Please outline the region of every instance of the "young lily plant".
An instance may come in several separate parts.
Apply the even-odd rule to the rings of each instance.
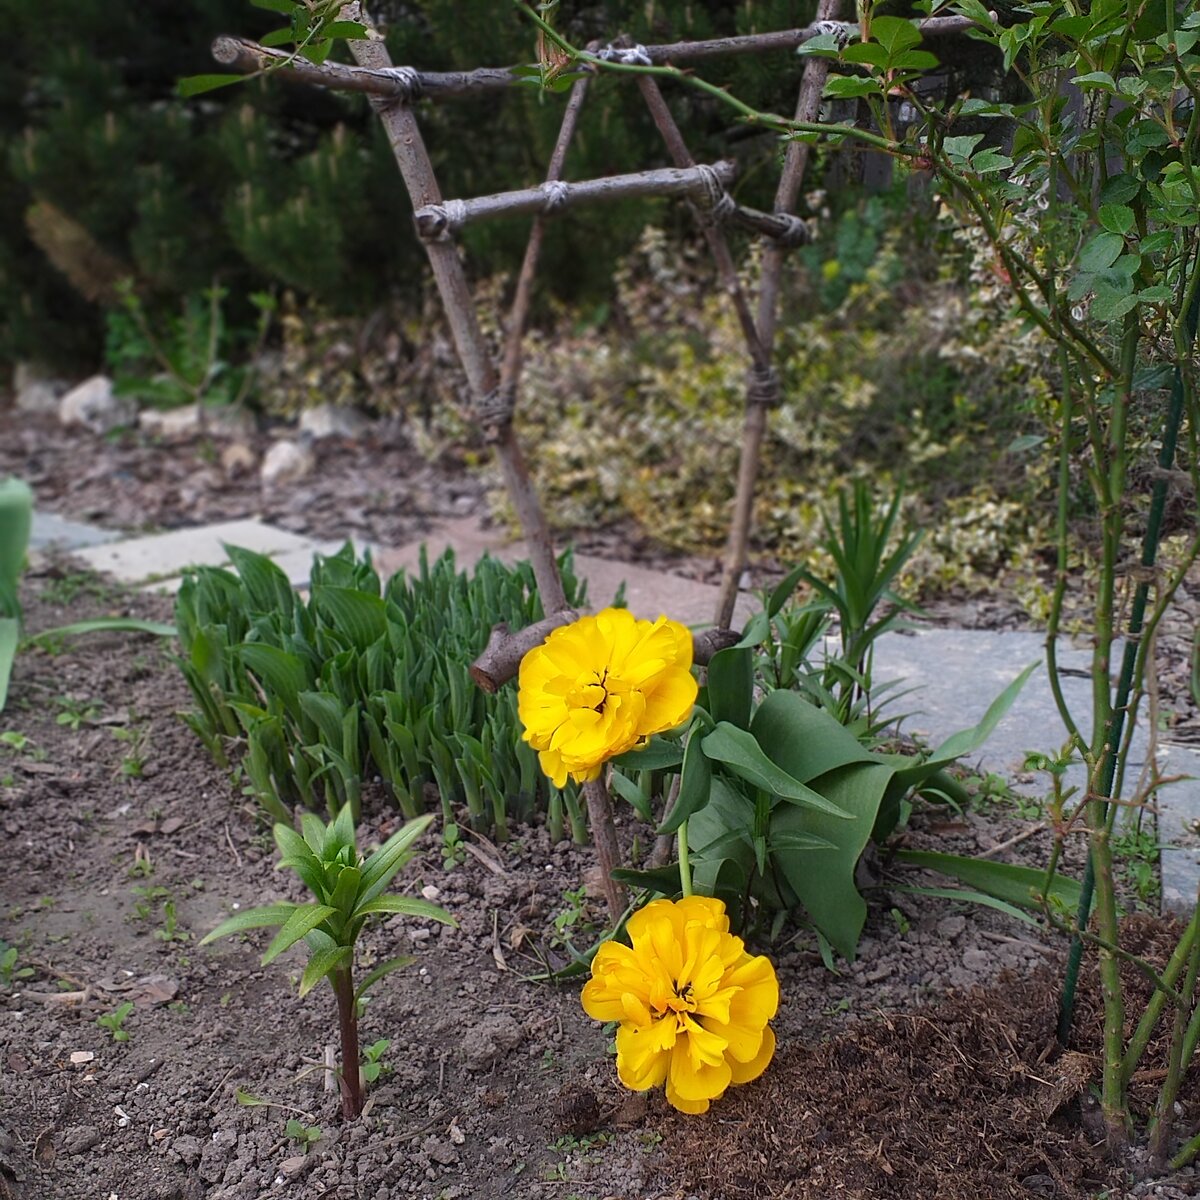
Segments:
[[[434,819],[431,813],[408,822],[365,860],[358,851],[350,805],[346,804],[328,826],[312,813],[302,814],[302,835],[284,823],[274,825],[274,838],[282,857],[277,866],[294,870],[315,898],[309,903],[280,902],[237,913],[203,938],[202,945],[220,938],[260,928],[279,928],[261,961],[264,967],[297,943],[304,942],[309,956],[299,984],[299,996],[307,995],[323,978],[329,981],[337,1000],[342,1062],[340,1077],[343,1117],[349,1121],[360,1115],[364,1100],[358,1036],[358,1007],[366,992],[384,976],[414,961],[408,956],[393,957],[376,966],[355,987],[354,956],[357,939],[371,916],[403,914],[455,925],[453,918],[438,906],[419,898],[386,893],[387,886],[412,855],[411,847]]]

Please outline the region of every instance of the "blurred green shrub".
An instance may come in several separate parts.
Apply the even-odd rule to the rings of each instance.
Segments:
[[[11,69],[0,82],[0,270],[0,363],[36,358],[61,366],[96,366],[103,339],[101,308],[113,301],[107,285],[130,275],[155,319],[219,279],[230,292],[229,322],[254,327],[251,292],[290,288],[335,316],[366,314],[396,295],[419,308],[424,253],[404,220],[408,203],[381,126],[363,98],[261,80],[184,101],[175,92],[180,77],[211,70],[210,41],[221,32],[258,37],[279,24],[276,14],[239,0],[205,0],[171,10],[79,0],[49,0],[37,7],[1,0]],[[445,195],[464,196],[502,190],[541,179],[561,121],[563,99],[550,101],[530,88],[421,108],[422,124]],[[492,0],[423,0],[417,5],[375,5],[395,61],[438,71],[527,62],[535,56],[528,27],[515,11],[498,11]],[[648,9],[633,0],[607,0],[563,17],[581,41],[627,32],[640,40],[708,36],[804,25],[815,10],[814,0],[770,0],[752,7],[664,0]],[[592,210],[550,227],[543,256],[547,296],[604,301],[614,258],[629,249],[656,205],[635,203]],[[568,173],[578,179],[659,164],[667,158],[636,90],[598,79],[572,148]],[[680,96],[680,114],[698,159],[733,154],[744,162],[744,195],[765,204],[773,184],[762,170],[778,151],[773,137],[730,140],[727,116],[717,103]],[[722,63],[719,77],[756,103],[786,103],[797,85],[802,63],[790,53]],[[484,277],[517,267],[524,248],[528,222],[514,219],[473,227],[465,241],[468,261]],[[679,229],[691,220],[682,207],[668,218]]]

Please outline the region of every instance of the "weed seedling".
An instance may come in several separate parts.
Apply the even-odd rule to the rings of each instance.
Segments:
[[[152,918],[155,901],[166,899],[170,894],[169,889],[161,886],[135,886],[130,890],[139,898],[134,905],[133,919],[138,921],[149,922]]]
[[[84,723],[93,719],[100,711],[100,705],[93,701],[79,699],[64,695],[56,698],[55,702],[61,710],[56,717],[56,724],[64,726],[68,726],[74,731],[78,731]]]
[[[461,865],[465,862],[466,853],[457,824],[451,822],[446,824],[444,829],[442,849],[443,867],[444,871],[451,871],[457,866]]]
[[[285,1129],[286,1134],[289,1139],[298,1143],[306,1154],[321,1139],[322,1131],[319,1126],[307,1125],[294,1117],[287,1121]]]
[[[890,915],[900,936],[906,936],[910,931],[911,926],[909,921],[905,915],[900,909],[893,907],[890,911]]]
[[[123,1028],[125,1022],[134,1010],[134,1003],[125,1001],[110,1013],[102,1015],[96,1019],[97,1025],[109,1031],[114,1042],[125,1042],[130,1040],[131,1034]]]
[[[376,1082],[381,1074],[391,1069],[383,1060],[383,1056],[387,1051],[390,1045],[390,1039],[380,1039],[363,1049],[363,1059],[361,1070],[364,1080],[370,1083]]]
[[[0,987],[5,991],[11,991],[16,982],[32,977],[35,973],[32,967],[17,967],[18,953],[17,948],[0,939]]]
[[[175,904],[173,899],[168,898],[163,901],[163,928],[154,931],[154,938],[166,942],[177,941],[187,941],[191,935],[186,931],[178,928]]]
[[[31,739],[26,735],[16,730],[6,730],[0,734],[0,746],[4,747],[18,753],[23,752],[31,743]]]

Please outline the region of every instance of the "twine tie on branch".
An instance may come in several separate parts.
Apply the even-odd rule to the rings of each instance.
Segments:
[[[516,389],[514,384],[500,384],[484,395],[474,407],[474,414],[482,429],[485,442],[491,444],[499,440],[511,423],[515,407]]]
[[[808,244],[811,240],[810,230],[806,222],[793,214],[778,211],[775,215],[783,227],[780,233],[776,234],[774,240],[779,244],[788,248],[794,248]]]
[[[448,241],[461,229],[466,220],[468,212],[466,202],[460,199],[451,199],[439,204],[428,205],[415,215],[418,235],[424,240]]]
[[[567,205],[570,194],[569,184],[560,180],[548,180],[541,185],[541,190],[545,193],[546,197],[542,212],[547,216],[553,215],[562,209]]]
[[[615,62],[625,65],[653,66],[653,62],[645,46],[641,44],[636,44],[631,47],[620,47],[609,44],[599,51],[596,57],[603,61],[610,62]]]
[[[746,398],[747,404],[759,405],[768,408],[777,406],[781,400],[781,393],[778,376],[774,368],[769,365],[764,367],[755,365],[747,372],[746,383]]]
[[[695,166],[704,184],[708,209],[715,220],[722,221],[728,219],[737,209],[736,201],[726,192],[718,174],[712,165],[702,163]]]
[[[832,36],[835,40],[839,49],[844,49],[850,40],[852,35],[858,31],[858,27],[849,23],[830,20],[817,21],[814,27],[817,36]]]
[[[420,75],[415,68],[408,66],[393,66],[378,69],[379,73],[387,76],[395,82],[399,102],[410,105],[421,98],[424,90]]]

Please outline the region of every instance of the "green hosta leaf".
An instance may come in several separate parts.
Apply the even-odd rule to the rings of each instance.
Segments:
[[[408,966],[416,961],[414,957],[406,955],[394,957],[378,965],[367,974],[358,985],[355,992],[355,1000],[359,999],[376,983],[390,973]]]
[[[98,618],[56,627],[40,632],[34,640],[45,638],[78,636],[100,632],[126,632],[145,633],[160,637],[175,637],[178,633],[177,627],[171,624],[131,618]]]
[[[355,919],[374,914],[400,914],[437,921],[448,926],[457,927],[457,921],[441,907],[423,899],[393,894],[381,896],[361,904],[354,912]]]
[[[710,713],[715,722],[727,722],[743,729],[748,728],[753,697],[753,651],[747,647],[731,647],[718,652],[711,660],[708,669],[708,692]]]
[[[297,698],[302,712],[316,725],[322,742],[326,747],[339,751],[342,747],[342,724],[345,708],[342,702],[337,696],[327,692],[304,691],[299,693]]]
[[[695,727],[689,737],[684,756],[679,793],[672,811],[656,832],[660,835],[669,835],[675,833],[683,822],[706,806],[711,796],[712,769],[702,747],[701,729]]]
[[[614,766],[626,771],[657,770],[668,769],[679,765],[683,758],[683,749],[682,742],[654,736],[643,749],[629,751],[611,760]]]
[[[260,678],[268,697],[275,696],[282,701],[286,709],[295,716],[299,714],[298,694],[309,686],[308,674],[305,662],[298,656],[287,652],[275,646],[257,642],[242,643],[239,649],[242,664]]]
[[[281,954],[330,917],[336,915],[336,910],[328,905],[312,903],[296,906],[266,951],[261,961],[261,966],[266,966]]]
[[[1024,909],[1039,910],[1042,906],[1038,898],[1045,884],[1045,874],[1043,870],[988,860],[927,851],[898,850],[895,857],[897,861],[955,878],[971,888]],[[1078,909],[1080,890],[1078,881],[1056,874],[1048,899],[1072,913]]]
[[[387,634],[387,605],[381,597],[351,588],[322,585],[313,589],[313,602],[322,615],[351,645],[363,652]]]
[[[200,945],[207,944],[220,938],[255,929],[284,925],[298,906],[292,902],[282,902],[272,905],[259,907],[239,912],[220,924],[201,940]]]
[[[295,595],[290,582],[282,569],[267,556],[236,546],[222,543],[225,551],[238,574],[254,608],[263,613],[274,613],[278,611],[290,618],[295,600]]]
[[[319,950],[311,955],[303,973],[299,987],[299,995],[302,999],[323,979],[349,960],[353,952],[353,948],[349,946],[334,946]]]
[[[710,759],[724,763],[737,775],[753,785],[793,803],[821,811],[830,816],[850,819],[850,815],[804,784],[794,778],[768,758],[751,733],[723,722],[702,741],[704,754]]]

